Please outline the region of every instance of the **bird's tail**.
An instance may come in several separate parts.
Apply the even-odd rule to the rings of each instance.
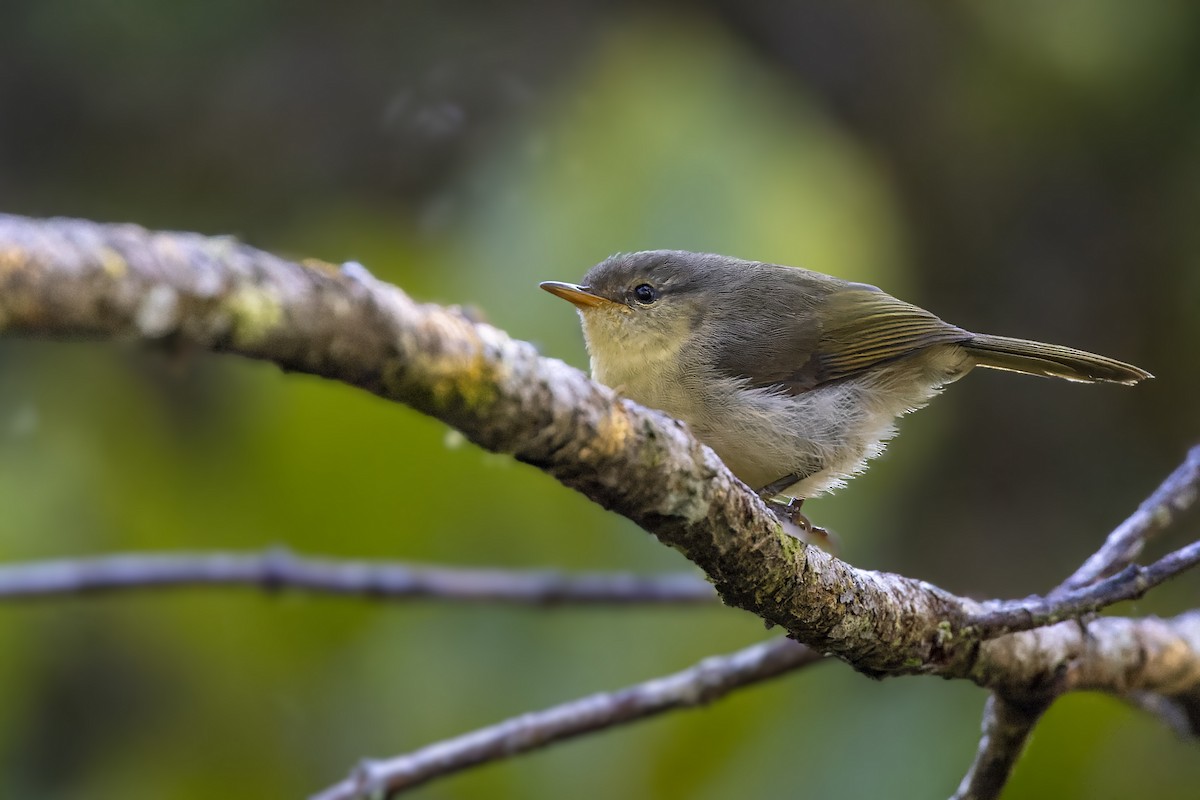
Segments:
[[[1109,382],[1131,385],[1152,377],[1150,373],[1135,366],[1102,356],[1063,346],[992,335],[978,335],[962,344],[975,359],[979,366],[1047,377],[1055,377],[1078,382]]]

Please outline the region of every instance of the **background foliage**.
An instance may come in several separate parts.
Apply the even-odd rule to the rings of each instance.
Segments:
[[[535,288],[538,279],[573,279],[611,252],[670,246],[797,264],[877,284],[967,327],[1082,346],[1141,364],[1160,378],[1135,390],[1078,387],[993,373],[973,375],[910,421],[888,455],[841,494],[812,505],[811,516],[842,534],[847,559],[979,596],[1021,596],[1053,585],[1166,473],[1197,434],[1200,159],[1200,6],[1171,2],[901,4],[725,2],[629,4],[567,0],[521,4],[210,2],[17,0],[0,7],[0,209],[32,215],[69,215],[236,236],[287,255],[357,260],[422,299],[475,305],[494,323],[581,367],[586,362],[573,313]],[[531,611],[206,591],[65,600],[0,608],[0,795],[43,798],[276,797],[301,795],[336,779],[360,756],[396,753],[533,708],[653,676],[764,637],[761,622],[729,609]],[[441,425],[352,390],[226,358],[98,345],[0,342],[0,558],[12,561],[128,550],[260,549],[281,542],[300,551],[466,564],[648,570],[687,569],[673,552],[533,470],[460,444]],[[680,714],[431,786],[417,797],[935,797],[949,794],[973,752],[983,694],[969,686],[911,679],[877,684],[830,664],[693,713]],[[1108,697],[1074,696],[1053,708],[1012,781],[1011,797],[1114,798],[1140,794],[1152,775],[1156,797],[1192,797],[1200,775],[1195,748]],[[1196,603],[1195,574],[1121,613],[1168,613]]]

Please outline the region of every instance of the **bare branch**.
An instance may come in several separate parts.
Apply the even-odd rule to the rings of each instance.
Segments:
[[[1114,574],[1135,561],[1142,551],[1146,542],[1169,526],[1179,514],[1189,508],[1195,501],[1200,490],[1200,444],[1190,449],[1185,459],[1139,507],[1136,511],[1111,533],[1102,547],[1052,593],[1051,597],[1087,586]]]
[[[940,671],[965,673],[974,650],[939,634],[945,624],[957,631],[977,605],[913,579],[856,569],[787,535],[763,502],[675,420],[626,400],[559,361],[542,358],[533,347],[451,309],[416,303],[397,288],[375,280],[358,264],[343,270],[329,265],[292,263],[228,239],[60,219],[38,221],[0,214],[0,334],[154,340],[165,338],[272,362],[286,368],[344,381],[441,419],[479,445],[534,465],[608,508],[620,512],[699,565],[726,603],[752,611],[821,650],[837,653],[863,670],[881,674],[918,671],[937,661]],[[950,643],[954,651],[933,654],[937,642]]]
[[[0,598],[24,599],[121,590],[179,588],[202,586],[247,586],[269,591],[292,590],[393,599],[431,599],[476,602],[502,602],[543,606],[566,604],[711,604],[717,599],[710,585],[697,576],[682,574],[651,576],[615,573],[577,573],[457,568],[378,561],[357,561],[296,556],[283,548],[256,554],[224,553],[192,554],[131,554],[6,565],[0,566]]]
[[[1049,702],[1038,702],[1028,706],[1011,703],[992,693],[985,704],[982,736],[975,760],[951,800],[993,800],[999,796],[1033,728],[1048,706]]]
[[[996,691],[1015,709],[1029,709],[1070,689],[1156,693],[1190,710],[1200,689],[1200,611],[1165,620],[1115,618],[1047,624],[1130,597],[1196,562],[1195,545],[1184,548],[1146,568],[1129,568],[1145,542],[1195,500],[1200,469],[1200,450],[1193,450],[1186,461],[1069,581],[1057,596],[987,606],[902,576],[857,569],[788,536],[764,504],[676,421],[630,402],[560,362],[541,358],[531,346],[453,310],[417,304],[397,289],[375,280],[359,265],[296,264],[227,240],[67,220],[36,221],[0,215],[0,333],[45,336],[80,336],[151,341],[168,338],[338,380],[409,405],[454,426],[477,444],[532,464],[603,505],[633,520],[702,568],[726,603],[751,611],[820,651],[836,655],[863,672],[877,676],[919,673],[965,678]],[[1012,761],[1024,737],[1018,716],[998,706],[989,737],[982,747],[975,774],[999,775],[994,765]]]
[[[952,800],[991,800],[999,796],[1040,715],[1061,694],[1072,690],[1098,689],[1129,697],[1140,706],[1158,714],[1181,733],[1200,718],[1196,698],[1200,696],[1200,611],[1192,611],[1169,620],[1104,618],[1086,624],[1075,620],[983,643],[978,669],[1004,674],[1001,680],[976,679],[983,685],[999,686],[990,696],[984,710],[983,733],[974,761]]]
[[[1200,445],[1191,449],[1182,464],[1126,520],[1108,536],[1104,545],[1046,598],[996,604],[977,621],[984,636],[990,638],[1017,621],[1060,619],[1093,611],[1115,598],[1128,599],[1139,597],[1152,586],[1191,566],[1200,555],[1200,545],[1193,544],[1175,552],[1146,569],[1132,564],[1152,536],[1166,528],[1175,517],[1193,503],[1200,483]],[[1050,688],[1043,697],[1032,697],[1022,704],[1011,703],[992,692],[983,711],[983,735],[974,761],[952,800],[986,800],[999,796],[1030,733],[1056,696]],[[1157,715],[1177,731],[1200,730],[1189,717],[1186,704],[1149,691],[1138,691],[1127,695],[1132,702]],[[1195,697],[1200,691],[1199,685],[1184,697]]]
[[[336,379],[409,405],[453,425],[479,445],[533,464],[608,508],[620,512],[699,565],[727,604],[749,610],[821,651],[836,654],[861,671],[876,675],[926,673],[971,678],[986,686],[1003,684],[1008,676],[993,669],[1004,659],[1005,647],[980,647],[979,630],[971,624],[985,610],[979,603],[902,576],[858,569],[788,536],[764,504],[676,421],[623,399],[560,362],[540,357],[532,347],[451,309],[417,304],[396,288],[375,280],[360,266],[300,265],[226,239],[147,231],[132,225],[102,225],[74,220],[34,220],[0,215],[0,333],[152,340],[168,337],[201,347],[271,361],[283,367]],[[1015,631],[1042,623],[1031,616],[1009,627]]]
[[[1200,563],[1200,542],[1195,542],[1175,551],[1146,567],[1130,564],[1116,574],[1091,585],[1067,591],[1056,590],[1048,598],[1035,597],[1017,601],[991,601],[984,604],[984,610],[971,620],[971,624],[977,627],[982,638],[992,638],[1016,630],[1024,630],[1082,616],[1122,601],[1140,598],[1150,589]]]
[[[822,660],[821,653],[782,637],[723,656],[710,657],[681,672],[637,684],[615,692],[595,694],[538,712],[529,713],[388,760],[363,761],[350,777],[314,796],[311,800],[348,800],[352,798],[388,796],[478,765],[524,753],[600,729],[637,721],[667,711],[694,707],[710,703],[739,688],[766,680]]]
[[[982,642],[972,678],[980,685],[992,688],[1015,703],[1029,703],[1074,690],[1099,690],[1121,695],[1136,691],[1151,691],[1174,696],[1200,688],[1200,610],[1193,610],[1168,619],[1154,618],[1101,617],[1088,622],[1074,620]]]

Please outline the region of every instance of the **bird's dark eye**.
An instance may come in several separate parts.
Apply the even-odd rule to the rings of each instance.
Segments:
[[[640,304],[647,305],[654,303],[659,298],[659,293],[654,287],[649,284],[641,284],[634,288],[633,293],[635,298]]]

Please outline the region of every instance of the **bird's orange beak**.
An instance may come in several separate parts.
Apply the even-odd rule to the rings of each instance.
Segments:
[[[613,303],[609,299],[591,292],[589,287],[568,283],[553,281],[546,281],[539,284],[542,289],[573,304],[581,309],[595,307]]]

